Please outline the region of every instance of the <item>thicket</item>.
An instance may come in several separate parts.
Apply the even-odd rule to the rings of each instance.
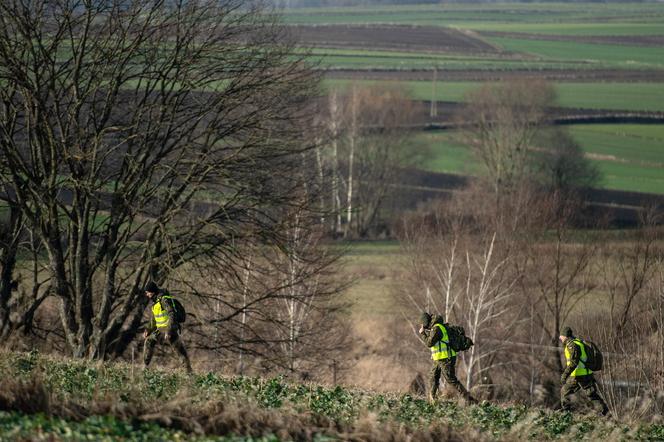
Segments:
[[[151,439],[188,440],[417,440],[510,440],[519,439],[542,440],[563,439],[652,440],[664,437],[664,425],[622,424],[602,418],[531,408],[519,404],[497,405],[487,402],[475,406],[464,407],[452,401],[443,401],[431,406],[423,398],[407,394],[379,394],[357,389],[285,382],[283,378],[225,377],[213,372],[200,373],[190,376],[178,371],[139,370],[129,364],[103,364],[52,358],[32,353],[4,353],[0,365],[0,440],[147,440]]]

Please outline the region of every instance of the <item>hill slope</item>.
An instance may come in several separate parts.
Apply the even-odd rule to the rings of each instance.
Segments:
[[[292,384],[281,378],[265,379],[242,377],[227,377],[211,372],[189,376],[179,371],[140,370],[127,364],[97,364],[47,357],[32,353],[3,353],[0,364],[0,440],[270,440],[471,440],[560,439],[651,440],[664,438],[664,426],[651,424],[626,425],[596,417],[580,416],[518,405],[497,405],[486,403],[476,406],[464,407],[451,400],[429,405],[421,398],[405,394],[381,394],[339,387],[330,388],[312,384]]]

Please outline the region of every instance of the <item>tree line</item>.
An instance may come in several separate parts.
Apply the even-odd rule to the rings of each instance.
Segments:
[[[298,361],[316,359],[307,345],[334,352],[344,337],[335,340],[312,325],[341,306],[332,298],[344,285],[331,278],[339,256],[318,246],[324,239],[316,222],[325,212],[318,204],[320,190],[312,174],[317,131],[310,104],[318,89],[318,77],[301,55],[294,55],[294,44],[265,5],[236,0],[179,2],[132,0],[73,2],[65,0],[9,1],[0,4],[0,191],[2,222],[0,241],[0,334],[4,341],[17,333],[41,335],[75,357],[102,359],[124,355],[142,327],[147,302],[142,289],[149,280],[168,286],[186,301],[196,319],[191,328],[201,346],[222,349],[268,361],[295,370]],[[34,319],[38,309],[58,320],[45,324]],[[333,330],[336,322],[332,315],[327,324]]]

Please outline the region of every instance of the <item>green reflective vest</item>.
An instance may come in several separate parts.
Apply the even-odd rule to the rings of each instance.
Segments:
[[[158,328],[163,328],[169,325],[169,319],[168,311],[162,307],[161,301],[164,299],[173,299],[173,297],[168,295],[164,295],[159,298],[157,302],[156,301],[152,307],[152,312],[154,316],[157,329]]]
[[[581,352],[581,356],[578,364],[574,371],[571,374],[571,376],[582,376],[587,375],[592,373],[591,369],[586,368],[585,363],[587,360],[587,356],[584,344],[578,339],[574,339],[573,341],[575,345],[579,346]],[[567,361],[567,366],[571,365],[571,354],[566,345],[565,350],[565,354]]]
[[[441,360],[456,356],[457,353],[449,347],[449,339],[448,334],[446,329],[442,324],[437,323],[433,325],[436,326],[442,331],[442,336],[439,342],[430,348],[433,360]]]

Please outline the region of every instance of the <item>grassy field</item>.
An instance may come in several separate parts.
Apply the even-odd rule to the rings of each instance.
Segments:
[[[620,26],[629,26],[633,24],[651,24],[652,28],[645,28],[643,32],[662,33],[657,31],[656,25],[664,22],[664,6],[657,3],[632,3],[628,4],[608,3],[547,3],[520,3],[446,4],[434,5],[396,6],[373,7],[292,9],[286,12],[285,19],[287,23],[308,24],[373,23],[386,23],[445,26],[461,24],[465,27],[471,28],[485,24],[489,26],[514,24],[515,25],[547,23],[559,29],[568,24],[600,24],[608,22]]]
[[[642,47],[622,45],[591,44],[572,41],[554,41],[493,37],[485,38],[507,51],[533,55],[543,60],[580,61],[595,63],[612,63],[621,65],[625,67],[642,68],[664,68],[664,47]]]
[[[656,22],[647,22],[652,17],[641,16],[638,23],[609,21],[610,22],[586,22],[582,23],[568,22],[542,23],[544,22],[531,23],[483,22],[465,21],[454,23],[454,27],[479,31],[510,32],[546,35],[589,36],[640,36],[663,35],[662,26],[664,19],[660,15],[659,20],[655,17]]]
[[[574,108],[638,111],[664,111],[664,88],[661,84],[653,83],[623,83],[608,82],[604,83],[555,83],[558,96],[558,105],[562,107]],[[430,100],[432,95],[432,83],[428,81],[404,81],[400,82],[363,80],[358,81],[354,80],[335,79],[325,81],[326,87],[347,87],[350,83],[365,84],[382,84],[402,87],[409,91],[413,99]],[[452,82],[438,81],[436,87],[435,99],[439,101],[447,101],[458,102],[463,101],[466,92],[481,86],[481,82]]]
[[[591,161],[598,167],[603,176],[601,187],[611,189],[664,194],[664,125],[627,125],[607,124],[605,125],[569,125],[570,132]],[[415,134],[411,142],[425,146],[433,155],[432,159],[425,164],[426,169],[431,171],[471,175],[482,174],[482,168],[469,151],[456,140],[453,131],[429,131]]]
[[[391,441],[420,440],[553,440],[599,439],[617,435],[622,440],[653,440],[664,436],[664,426],[644,423],[623,424],[601,418],[527,407],[523,405],[482,403],[474,406],[463,406],[454,401],[442,400],[433,406],[418,396],[396,393],[377,393],[365,390],[288,382],[280,377],[268,379],[224,376],[218,373],[208,372],[188,376],[180,372],[154,370],[140,371],[127,364],[96,364],[44,356],[32,353],[3,353],[0,365],[0,440],[101,441],[195,440],[218,441],[342,440]]]
[[[386,241],[382,242],[359,242],[351,244],[345,259],[345,267],[356,279],[354,284],[346,293],[346,300],[353,304],[353,315],[360,318],[368,318],[381,319],[385,317],[394,315],[396,311],[396,305],[392,293],[398,286],[398,276],[396,271],[399,266],[398,259],[400,247],[396,241]]]
[[[330,49],[314,48],[311,52],[311,60],[326,69],[390,69],[401,70],[424,69],[439,69],[462,70],[472,69],[483,70],[513,70],[517,69],[534,70],[589,70],[601,68],[606,69],[626,69],[645,68],[647,65],[626,65],[616,62],[610,62],[599,60],[549,60],[526,58],[518,56],[493,57],[489,56],[482,57],[419,52],[376,50]]]

